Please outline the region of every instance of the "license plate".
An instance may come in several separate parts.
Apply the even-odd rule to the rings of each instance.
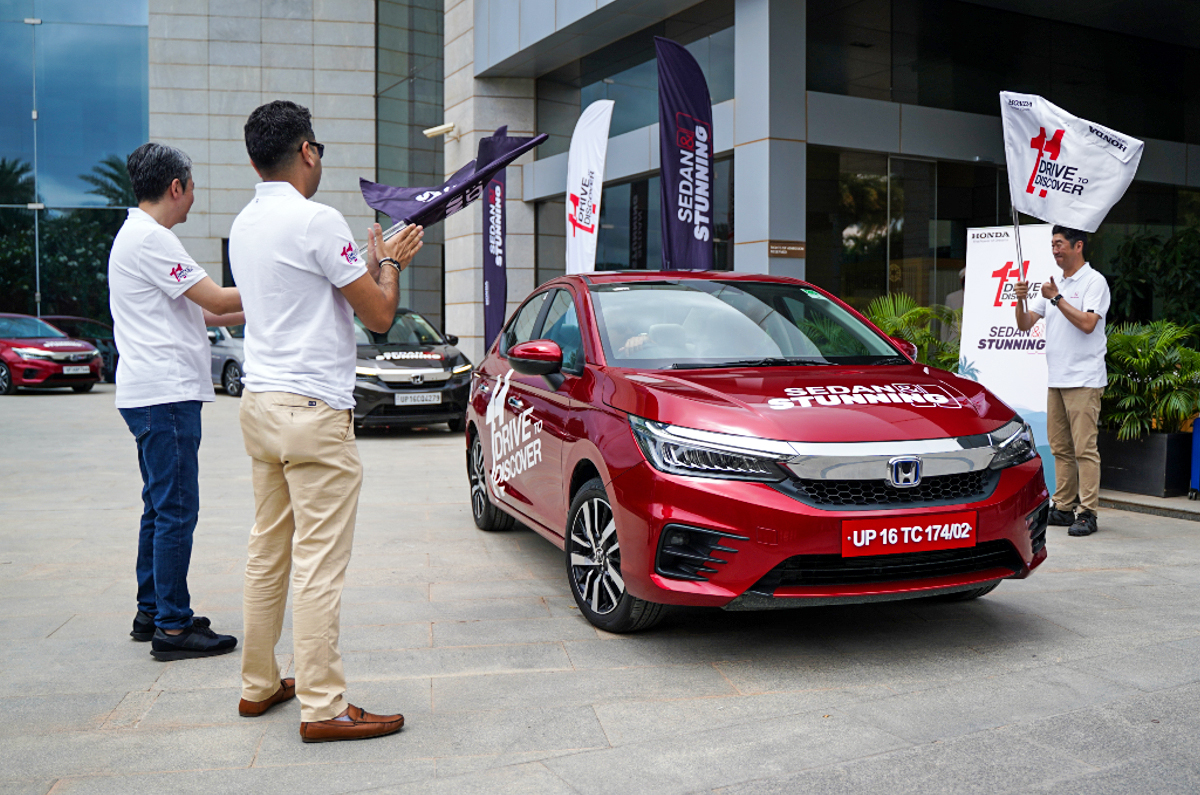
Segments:
[[[394,395],[396,405],[409,405],[440,404],[442,401],[442,396],[439,391],[434,393],[421,393],[399,394]]]
[[[68,375],[88,374],[90,371],[90,366],[63,366],[63,374]]]
[[[842,556],[849,557],[890,554],[971,547],[976,545],[977,511],[848,520],[842,521]]]

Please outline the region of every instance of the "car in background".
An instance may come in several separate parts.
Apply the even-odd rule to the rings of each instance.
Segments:
[[[19,388],[70,388],[77,392],[89,392],[101,379],[101,357],[99,351],[89,343],[71,338],[62,331],[36,317],[18,314],[0,313],[0,394],[11,395]]]
[[[455,346],[459,340],[456,336],[443,334],[421,315],[409,309],[402,308],[397,311],[392,327],[384,334],[369,331],[355,316],[355,330],[357,350],[354,421],[358,428],[385,426],[410,427],[445,422],[454,433],[463,431],[472,364]]]
[[[1049,496],[1031,430],[1024,420],[980,384],[918,363],[913,344],[889,337],[849,306],[811,284],[790,278],[715,272],[644,272],[567,275],[540,286],[515,312],[473,375],[466,438],[468,479],[474,521],[483,530],[507,529],[519,520],[562,549],[568,585],[582,614],[597,627],[618,633],[645,629],[662,618],[666,605],[712,606],[734,611],[933,597],[957,601],[983,597],[1004,580],[1025,578],[1045,560]]]
[[[100,352],[102,360],[102,377],[106,382],[115,383],[116,371],[119,358],[112,325],[101,321],[77,316],[61,315],[42,315],[41,319],[51,324],[73,338],[82,340],[91,344]]]
[[[207,327],[207,333],[211,348],[211,375],[214,386],[221,386],[230,396],[240,397],[243,391],[242,379],[244,372],[244,324],[219,327]]]

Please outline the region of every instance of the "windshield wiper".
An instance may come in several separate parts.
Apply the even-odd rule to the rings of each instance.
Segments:
[[[744,367],[769,367],[792,366],[815,366],[827,364],[824,360],[816,360],[809,358],[766,357],[768,358],[737,360],[713,363],[675,363],[668,369],[710,369]]]

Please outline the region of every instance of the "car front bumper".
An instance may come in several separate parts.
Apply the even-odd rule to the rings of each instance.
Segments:
[[[1025,577],[1045,559],[1045,520],[1049,502],[1039,459],[997,472],[986,497],[956,505],[876,507],[866,510],[829,509],[805,503],[769,484],[674,476],[660,472],[644,462],[615,478],[609,486],[622,550],[621,572],[630,594],[652,602],[745,609],[890,600],[969,590],[1001,579]],[[959,511],[976,511],[976,544],[970,548],[863,557],[842,557],[843,520],[931,516]],[[683,579],[671,574],[670,555],[664,555],[663,532],[671,526],[699,531],[693,538],[713,538],[715,546],[699,577]]]
[[[360,380],[356,382],[354,393],[356,404],[354,411],[355,423],[361,427],[401,426],[413,426],[460,420],[464,417],[467,405],[470,377],[469,372],[438,385],[432,384],[420,387],[401,385],[392,386],[381,383]],[[396,396],[415,393],[440,394],[440,402],[435,404],[396,405]]]
[[[100,382],[101,378],[101,360],[95,357],[79,362],[62,362],[38,359],[21,359],[15,358],[4,360],[10,370],[15,386],[29,388],[62,388]],[[63,367],[87,367],[89,372],[66,375],[63,371]]]

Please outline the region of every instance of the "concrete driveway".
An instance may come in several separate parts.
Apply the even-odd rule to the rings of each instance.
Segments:
[[[237,717],[238,655],[160,664],[127,636],[135,608],[133,575],[140,488],[135,449],[106,385],[87,395],[22,393],[0,401],[0,792],[11,793],[578,793],[809,793],[1200,792],[1200,523],[1106,510],[1097,536],[1072,540],[1061,527],[1050,529],[1050,559],[1030,580],[1005,583],[989,597],[967,604],[901,603],[750,614],[700,610],[677,613],[654,632],[614,637],[592,629],[578,614],[566,587],[561,553],[529,531],[483,534],[471,523],[461,437],[439,429],[365,434],[359,442],[366,471],[353,557],[344,596],[342,645],[351,701],[377,712],[402,711],[409,721],[401,734],[368,742],[303,745],[298,738],[299,707],[294,701],[255,721]],[[237,422],[238,400],[221,394],[204,411],[201,506],[190,580],[195,608],[219,630],[241,636],[241,582],[253,495]],[[290,664],[287,629],[278,652]]]

